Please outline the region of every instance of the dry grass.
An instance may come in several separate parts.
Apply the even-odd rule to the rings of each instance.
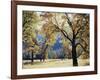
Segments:
[[[23,69],[27,69],[38,68],[49,68],[60,67],[64,67],[73,66],[72,63],[72,59],[66,59],[62,60],[58,59],[50,59],[46,60],[43,62],[38,61],[40,60],[35,60],[34,63],[31,63],[29,60],[23,61]],[[78,63],[79,65],[77,66],[85,66],[89,65],[89,59],[78,59]]]

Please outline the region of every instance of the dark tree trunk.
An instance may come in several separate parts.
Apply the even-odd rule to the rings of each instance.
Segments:
[[[46,50],[48,47],[48,45],[44,45],[43,49],[42,49],[41,53],[43,57],[43,61],[45,61],[46,57]]]
[[[31,61],[33,64],[34,60],[34,56],[33,58],[34,54],[33,56],[33,50],[31,53]]]
[[[73,38],[72,45],[72,56],[73,62],[73,66],[78,66],[77,55],[76,51],[75,38]]]

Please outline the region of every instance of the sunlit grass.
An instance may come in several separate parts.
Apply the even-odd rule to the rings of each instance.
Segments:
[[[48,59],[43,62],[38,61],[40,60],[34,60],[34,61],[32,64],[31,61],[27,60],[25,61],[24,59],[23,64],[23,69],[27,69],[38,68],[48,68],[61,67],[66,67],[73,66],[72,61],[72,59],[63,59],[65,60],[57,59]],[[89,59],[78,59],[78,66],[88,66],[89,64]]]

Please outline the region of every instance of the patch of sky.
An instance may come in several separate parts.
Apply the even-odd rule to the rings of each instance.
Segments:
[[[44,43],[45,39],[45,37],[40,34],[37,34],[36,38],[39,44],[42,45]]]
[[[54,51],[55,49],[56,51],[62,48],[62,38],[60,34],[58,34],[56,38],[56,41],[52,47]]]

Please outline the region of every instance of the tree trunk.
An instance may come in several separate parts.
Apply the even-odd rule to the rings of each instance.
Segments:
[[[48,55],[47,55],[46,51],[48,47],[48,46],[47,44],[44,50],[45,59],[47,59]]]
[[[43,59],[44,62],[47,57],[46,54],[47,56],[46,51],[47,47],[48,49],[48,45],[44,45],[44,48],[42,49]]]
[[[32,56],[31,59],[32,64],[34,62],[34,58],[33,55],[34,57],[33,52],[32,50],[31,55]]]
[[[73,62],[73,66],[78,66],[77,56],[75,43],[75,39],[73,39],[72,44],[72,56]]]

